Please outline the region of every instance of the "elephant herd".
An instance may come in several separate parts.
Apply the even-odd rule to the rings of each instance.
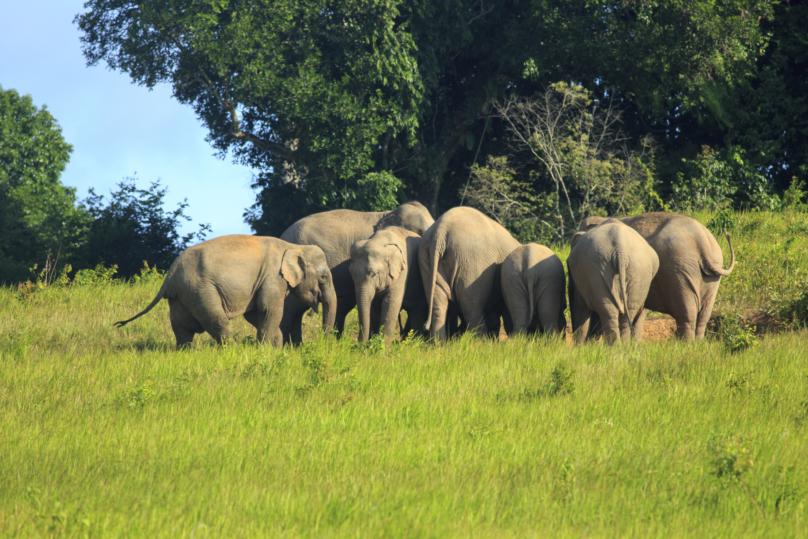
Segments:
[[[723,270],[723,253],[714,236],[695,219],[674,213],[649,213],[620,219],[597,217],[585,218],[572,238],[568,261],[568,287],[562,262],[549,248],[533,243],[522,245],[503,227],[472,207],[454,207],[435,220],[424,206],[413,201],[388,212],[327,211],[298,220],[278,238],[237,235],[219,237],[188,248],[173,262],[156,297],[144,311],[115,325],[120,327],[149,312],[163,297],[169,300],[171,326],[179,348],[190,344],[196,333],[208,332],[220,343],[229,338],[228,321],[241,315],[257,329],[257,340],[278,346],[302,342],[302,317],[308,309],[323,305],[323,329],[343,334],[346,315],[357,306],[361,341],[381,332],[388,343],[393,340],[400,311],[407,311],[407,324],[401,328],[402,336],[414,332],[440,342],[463,331],[498,337],[502,323],[508,335],[540,332],[557,335],[566,331],[565,310],[568,296],[573,333],[578,343],[601,335],[610,343],[641,340],[647,309],[671,315],[676,321],[677,335],[687,340],[703,339],[721,277],[731,273],[736,259],[728,233],[731,263]]]

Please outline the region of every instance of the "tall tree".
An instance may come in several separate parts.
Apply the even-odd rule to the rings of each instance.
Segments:
[[[247,216],[256,232],[278,234],[295,218],[319,209],[362,206],[373,191],[358,185],[372,171],[381,190],[387,192],[397,176],[403,181],[402,198],[420,198],[434,212],[455,202],[456,184],[476,156],[494,101],[510,93],[529,94],[557,80],[574,80],[602,95],[614,96],[628,112],[636,131],[665,131],[670,115],[722,117],[722,95],[747,74],[766,43],[758,22],[770,16],[770,0],[625,0],[608,2],[593,0],[316,0],[87,0],[85,13],[76,16],[88,63],[103,62],[130,75],[137,84],[171,83],[176,99],[193,107],[209,131],[209,141],[223,153],[232,150],[235,158],[257,169],[258,201]],[[485,145],[494,144],[505,128],[491,121],[492,134]],[[482,155],[494,153],[484,145]]]
[[[61,185],[59,178],[68,161],[73,147],[62,138],[61,128],[45,106],[37,108],[29,95],[21,95],[14,89],[5,90],[0,86],[0,282],[6,283],[24,280],[30,276],[29,269],[35,264],[43,265],[50,250],[55,258],[60,252],[62,261],[68,260],[75,250],[88,221],[86,213],[75,207],[75,189]]]

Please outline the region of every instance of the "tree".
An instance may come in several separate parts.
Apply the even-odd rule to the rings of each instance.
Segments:
[[[62,138],[61,128],[45,106],[38,109],[28,95],[22,96],[14,89],[5,90],[0,86],[0,282],[8,283],[24,280],[30,276],[29,268],[45,262],[49,251],[63,261],[69,261],[77,247],[88,220],[86,213],[75,207],[75,189],[61,185],[59,178],[68,161],[73,147]]]
[[[153,182],[148,189],[137,189],[135,178],[128,178],[118,184],[118,190],[111,193],[109,201],[105,201],[103,195],[98,195],[91,188],[89,197],[82,202],[93,220],[82,246],[78,266],[89,268],[102,264],[118,266],[118,274],[123,277],[132,277],[142,269],[145,261],[151,267],[167,269],[176,257],[195,240],[203,241],[210,229],[209,225],[201,225],[198,232],[181,236],[177,230],[180,219],[191,220],[184,212],[188,205],[186,201],[179,203],[177,209],[170,211],[163,210],[163,198],[168,190],[160,187],[159,182]]]
[[[526,179],[518,179],[514,170],[505,170],[503,158],[490,159],[487,167],[472,166],[473,183],[469,190],[469,201],[509,228],[532,230],[536,236],[525,238],[528,242],[540,237],[563,244],[582,218],[595,214],[618,215],[664,205],[655,193],[650,171],[653,167],[650,139],[645,136],[634,149],[622,130],[622,112],[611,99],[601,103],[581,86],[556,82],[535,97],[526,98],[511,96],[494,104],[494,111],[510,136],[507,143],[510,155],[517,157],[521,155],[523,164],[531,170]]]
[[[236,159],[257,169],[258,201],[246,215],[256,232],[278,234],[296,218],[313,211],[341,207],[361,207],[374,190],[357,186],[368,173],[388,172],[402,181],[399,198],[420,198],[433,213],[452,204],[485,129],[492,104],[509,93],[526,96],[557,80],[578,81],[602,99],[607,93],[626,109],[627,133],[665,131],[671,114],[700,121],[724,116],[725,94],[748,74],[767,42],[758,22],[771,16],[770,0],[674,0],[667,2],[560,0],[438,2],[426,0],[88,0],[87,11],[76,17],[88,63],[104,62],[143,85],[171,84],[176,99],[193,107],[209,131],[209,141],[223,154],[231,150]],[[504,127],[493,122],[481,155],[493,155]]]

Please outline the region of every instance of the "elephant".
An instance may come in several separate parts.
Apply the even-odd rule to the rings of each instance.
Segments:
[[[728,269],[722,269],[723,253],[714,236],[697,219],[674,213],[654,212],[618,219],[637,231],[657,253],[661,268],[652,282],[645,304],[647,309],[671,315],[675,319],[677,327],[676,335],[688,341],[703,339],[708,321],[712,312],[721,276],[729,276],[735,265],[735,255],[729,234],[725,232],[729,245],[731,260]],[[604,221],[604,217],[588,217],[580,223],[579,230],[584,231],[590,229]],[[638,331],[642,332],[643,318],[638,321]]]
[[[281,235],[281,239],[298,245],[317,245],[324,251],[337,293],[337,310],[335,325],[338,336],[343,334],[345,317],[356,306],[356,293],[354,283],[349,271],[351,247],[358,241],[370,238],[376,230],[389,226],[398,226],[421,235],[435,222],[428,210],[419,202],[408,202],[389,212],[361,212],[350,210],[335,210],[314,214],[299,220],[291,226]],[[302,316],[308,309],[307,305],[290,295],[286,300],[281,328],[285,342],[302,343]]]
[[[510,253],[521,245],[506,229],[477,210],[469,207],[456,207],[447,211],[426,231],[419,247],[419,262],[424,289],[429,307],[425,329],[429,330],[431,338],[443,343],[446,339],[446,326],[447,310],[454,305],[459,310],[469,330],[487,335],[498,335],[500,327],[499,316],[504,318],[506,330],[510,333],[512,326],[509,314],[503,301],[500,282],[500,265]]]
[[[182,252],[170,267],[158,293],[146,309],[130,319],[114,323],[116,327],[121,327],[147,313],[164,298],[169,302],[171,326],[179,349],[190,345],[196,333],[208,332],[220,344],[230,337],[228,326],[229,320],[241,315],[257,329],[257,341],[280,347],[283,343],[280,327],[285,300],[289,295],[311,308],[316,308],[319,302],[323,302],[323,330],[332,331],[338,302],[324,252],[319,247],[295,245],[276,238],[244,235],[229,235],[212,239],[191,247]]]
[[[514,334],[541,331],[551,334],[561,334],[565,332],[566,324],[564,313],[566,306],[566,285],[564,268],[560,259],[546,246],[530,243],[516,248],[503,261],[501,269],[501,280],[502,294],[512,320]]]
[[[388,345],[393,341],[397,318],[402,308],[408,312],[407,327],[421,332],[425,322],[428,309],[418,263],[418,255],[421,236],[400,227],[389,227],[378,231],[370,239],[357,241],[351,249],[351,260],[349,268],[356,290],[356,298],[360,324],[359,342],[365,342],[372,333],[378,333],[381,323],[385,341]]]
[[[642,326],[638,326],[637,321],[646,315],[644,306],[652,280],[659,270],[659,259],[656,253],[638,232],[617,220],[609,219],[587,232],[579,232],[574,235],[571,244],[572,248],[567,261],[569,277],[569,300],[573,333],[577,342],[582,342],[594,334],[590,327],[594,312],[599,321],[606,340],[610,343],[628,342],[632,338],[639,342],[642,338]]]

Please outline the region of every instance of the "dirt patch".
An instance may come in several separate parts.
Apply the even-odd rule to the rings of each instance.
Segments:
[[[646,319],[644,328],[643,337],[643,342],[650,342],[663,341],[671,339],[675,336],[676,326],[675,320],[671,317],[667,316],[650,319]]]

